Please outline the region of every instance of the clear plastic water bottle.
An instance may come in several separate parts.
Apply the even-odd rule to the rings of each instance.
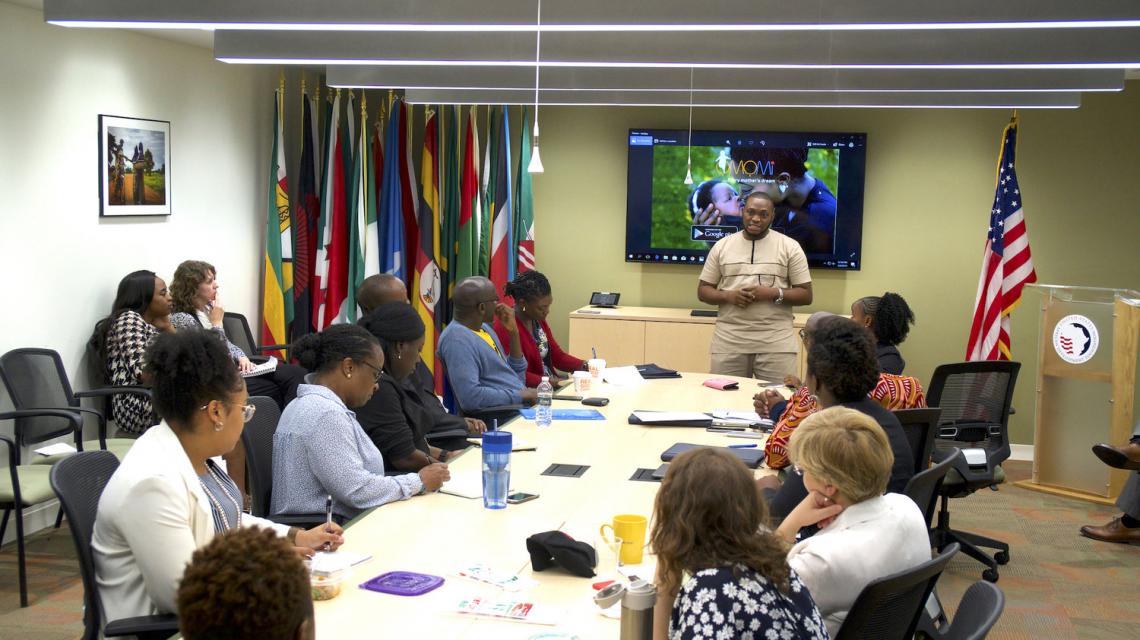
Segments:
[[[482,461],[483,499],[485,508],[494,509],[504,509],[507,505],[507,498],[510,482],[510,456],[513,442],[512,433],[504,431],[489,431],[483,434],[482,445]]]
[[[552,420],[552,406],[553,388],[547,376],[543,376],[540,384],[537,388],[537,394],[538,398],[536,407],[535,418],[538,427],[550,427]]]

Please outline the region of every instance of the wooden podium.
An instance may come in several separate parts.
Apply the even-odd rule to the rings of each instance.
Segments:
[[[1133,425],[1138,336],[1140,332],[1140,293],[1130,290],[1050,285],[1029,285],[1040,297],[1039,349],[1036,388],[1036,414],[1032,479],[1015,484],[1031,489],[1110,505],[1119,494],[1130,472],[1107,467],[1090,452],[1091,446],[1101,441],[1117,445],[1129,441]]]

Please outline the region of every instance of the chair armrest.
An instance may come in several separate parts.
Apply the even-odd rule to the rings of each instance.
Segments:
[[[263,354],[264,352],[271,351],[287,350],[291,348],[289,344],[272,344],[270,345],[266,345],[254,346],[254,350],[255,350],[257,354]]]
[[[142,638],[155,640],[169,638],[179,632],[179,625],[177,616],[173,614],[142,616],[118,619],[107,624],[102,632],[105,637],[116,637],[132,635]]]
[[[41,408],[16,410],[0,413],[0,421],[28,417],[43,417],[48,416],[65,418],[71,422],[74,439],[78,450],[82,450],[82,436],[83,416],[74,408]],[[14,442],[10,450],[15,451]]]
[[[303,529],[307,529],[326,523],[326,517],[324,513],[311,513],[309,514],[282,514],[267,516],[267,519],[278,524],[284,525],[295,526]]]
[[[120,386],[102,387],[89,390],[74,392],[75,398],[98,397],[105,397],[123,394],[137,395],[151,398],[151,393],[150,388],[136,385],[131,385],[127,386]]]

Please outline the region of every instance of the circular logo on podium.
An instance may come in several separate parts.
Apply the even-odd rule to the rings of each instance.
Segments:
[[[1082,315],[1074,314],[1065,317],[1056,324],[1053,334],[1053,345],[1056,352],[1061,359],[1072,364],[1081,364],[1086,362],[1094,356],[1099,346],[1099,335],[1095,324],[1088,318]]]

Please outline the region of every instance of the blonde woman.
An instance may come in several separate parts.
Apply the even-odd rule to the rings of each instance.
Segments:
[[[781,523],[776,534],[793,544],[798,530],[816,524],[821,531],[795,544],[788,553],[788,563],[808,588],[826,621],[829,633],[835,635],[859,593],[872,580],[913,567],[932,558],[925,517],[909,497],[896,493],[884,494],[895,459],[884,430],[871,416],[847,407],[833,407],[811,415],[800,424],[791,440],[789,453],[795,473],[800,474],[808,494]]]

